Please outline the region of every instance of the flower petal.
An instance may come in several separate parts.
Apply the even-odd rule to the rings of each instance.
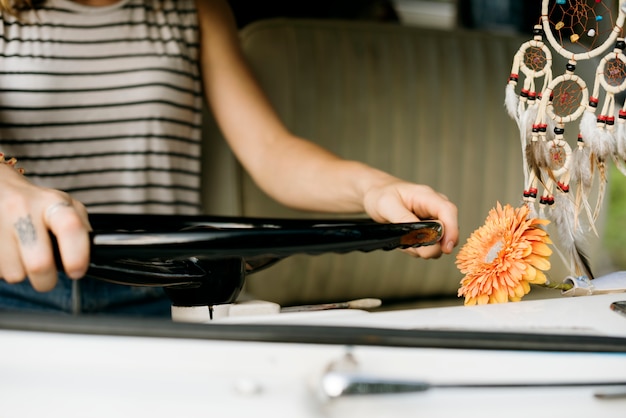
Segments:
[[[532,254],[530,256],[526,257],[526,261],[538,269],[543,270],[545,271],[550,269],[551,265],[549,260],[546,258],[538,255]]]
[[[532,247],[532,252],[535,254],[546,257],[550,256],[552,253],[552,251],[550,247],[544,243],[539,241],[537,242],[533,242]]]

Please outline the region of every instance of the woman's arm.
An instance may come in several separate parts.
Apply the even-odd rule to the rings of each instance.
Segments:
[[[201,65],[207,100],[222,131],[236,156],[258,185],[274,199],[290,207],[305,210],[352,213],[365,212],[377,222],[407,222],[429,218],[439,219],[444,225],[445,231],[441,246],[416,249],[412,253],[424,257],[438,256],[441,252],[450,253],[458,239],[457,212],[454,204],[427,186],[406,182],[359,162],[345,160],[308,141],[293,135],[286,129],[253,76],[243,57],[235,23],[226,2],[219,0],[197,0],[201,26]]]

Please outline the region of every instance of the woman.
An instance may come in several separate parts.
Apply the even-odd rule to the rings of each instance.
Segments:
[[[279,202],[297,209],[349,213],[365,212],[378,222],[409,222],[429,217],[441,220],[445,233],[439,245],[408,250],[414,256],[429,258],[451,252],[459,239],[455,205],[427,186],[407,182],[358,162],[343,160],[308,141],[291,134],[280,121],[246,65],[239,46],[235,23],[226,2],[217,0],[51,0],[43,2],[0,0],[0,152],[17,157],[27,176],[23,176],[7,164],[0,164],[0,278],[0,307],[99,312],[124,303],[133,308],[153,299],[152,290],[126,288],[83,279],[88,266],[89,246],[86,207],[92,212],[199,214],[200,107],[206,100],[235,155],[261,188]],[[55,235],[67,277],[57,275],[48,231]],[[159,295],[159,313],[165,300]]]

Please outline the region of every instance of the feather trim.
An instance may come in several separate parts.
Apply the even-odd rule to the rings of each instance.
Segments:
[[[580,183],[587,191],[591,188],[593,181],[594,166],[591,162],[591,150],[584,142],[580,145],[572,152],[572,163],[570,167],[571,178],[570,179],[572,183]]]
[[[599,181],[598,194],[596,202],[596,206],[593,215],[593,223],[597,220],[601,211],[604,198],[606,192],[607,178],[607,169],[606,164],[604,160],[598,161],[597,166],[600,178]]]
[[[574,223],[574,204],[568,194],[558,192],[555,200],[555,204],[549,210],[549,217],[554,227],[559,238],[559,244],[564,261],[574,276],[586,276],[591,279],[594,278],[590,265],[589,260],[582,248],[582,228]]]
[[[615,139],[612,133],[601,127],[597,127],[596,114],[590,111],[585,111],[581,120],[580,127],[580,132],[591,151],[599,160],[609,160],[615,151]]]
[[[510,83],[506,85],[505,94],[505,106],[507,111],[511,118],[515,120],[519,126],[520,121],[519,108],[519,103],[520,101],[518,96],[515,91],[515,86]]]
[[[593,215],[589,201],[589,194],[593,184],[594,165],[591,159],[590,150],[583,142],[572,152],[572,164],[570,168],[570,179],[572,184],[575,184],[575,226],[578,226],[580,214],[583,208],[595,232],[595,225],[593,225]]]
[[[531,142],[533,126],[537,118],[538,111],[539,107],[538,103],[532,105],[527,107],[526,111],[521,115],[520,124],[521,122],[520,129],[524,134],[525,141],[524,144],[527,144]]]

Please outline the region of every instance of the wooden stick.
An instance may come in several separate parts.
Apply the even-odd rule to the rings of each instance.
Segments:
[[[345,302],[322,304],[304,305],[281,308],[281,313],[296,312],[315,311],[335,309],[370,309],[378,307],[383,303],[380,299],[372,298],[365,298]]]

